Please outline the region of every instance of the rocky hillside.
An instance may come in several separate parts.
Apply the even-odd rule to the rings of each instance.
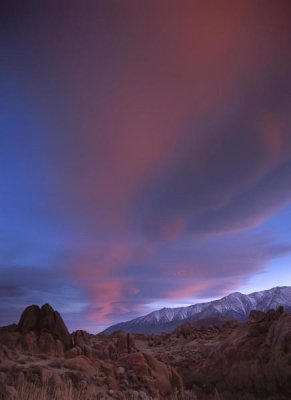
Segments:
[[[122,399],[148,399],[179,398],[183,391],[183,383],[181,377],[172,366],[166,364],[159,360],[150,352],[137,348],[134,337],[123,332],[107,337],[100,335],[91,335],[83,331],[69,333],[59,313],[47,304],[40,308],[34,305],[27,308],[23,313],[18,324],[0,329],[0,400],[24,400],[49,399],[53,400]]]
[[[169,334],[159,335],[129,334],[120,331],[110,335],[92,335],[82,331],[69,333],[60,315],[47,304],[42,307],[32,306],[27,308],[22,315],[18,324],[0,329],[0,400],[96,400],[100,399],[137,400],[291,400],[291,314],[285,313],[282,307],[266,312],[252,311],[247,322],[228,321],[218,326],[209,320],[210,325],[194,326],[188,321]]]

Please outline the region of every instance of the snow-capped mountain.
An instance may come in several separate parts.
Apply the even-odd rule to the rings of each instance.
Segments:
[[[109,327],[103,332],[108,334],[120,330],[133,333],[152,333],[171,332],[182,323],[186,321],[195,322],[205,320],[226,319],[234,319],[243,321],[247,319],[251,310],[266,311],[270,309],[275,309],[282,305],[287,311],[291,311],[291,287],[276,287],[271,289],[252,293],[247,295],[237,292],[233,293],[218,300],[187,306],[189,307],[169,308],[164,308],[126,322],[119,323]]]

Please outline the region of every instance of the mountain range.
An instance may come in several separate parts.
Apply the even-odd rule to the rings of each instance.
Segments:
[[[218,300],[191,305],[186,307],[172,308],[163,308],[140,317],[113,325],[106,329],[103,333],[108,334],[118,331],[122,331],[130,333],[135,333],[156,334],[172,332],[179,326],[185,322],[190,322],[196,325],[207,324],[220,324],[228,320],[232,319],[240,321],[246,321],[251,310],[263,311],[263,312],[283,306],[286,311],[291,311],[291,287],[275,287],[271,289],[252,293],[247,295],[237,292],[232,293]]]

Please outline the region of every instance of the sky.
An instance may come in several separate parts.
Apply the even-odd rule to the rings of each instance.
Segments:
[[[3,0],[0,6],[0,183],[0,326],[16,322],[27,305],[49,303],[61,313],[70,330],[83,329],[95,333],[114,323],[131,319],[162,307],[174,307],[219,298],[233,291],[252,292],[291,284],[291,2],[287,0],[144,0],[28,1]]]

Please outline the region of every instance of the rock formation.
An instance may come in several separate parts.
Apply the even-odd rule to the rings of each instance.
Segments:
[[[46,398],[52,400],[74,399],[90,400],[97,399],[137,400],[291,400],[291,314],[285,313],[282,308],[266,312],[252,311],[247,322],[228,321],[221,325],[193,326],[188,322],[172,333],[160,335],[129,334],[122,332],[117,332],[111,335],[93,335],[83,331],[69,333],[60,315],[47,304],[42,307],[30,306],[23,312],[18,325],[0,328],[0,400],[9,400]]]
[[[58,312],[54,310],[49,304],[44,304],[41,308],[36,305],[32,305],[26,308],[22,314],[20,320],[18,324],[18,330],[23,334],[33,331],[39,332],[40,333],[46,331],[62,342],[67,349],[71,345],[71,340],[69,332],[62,318]]]

